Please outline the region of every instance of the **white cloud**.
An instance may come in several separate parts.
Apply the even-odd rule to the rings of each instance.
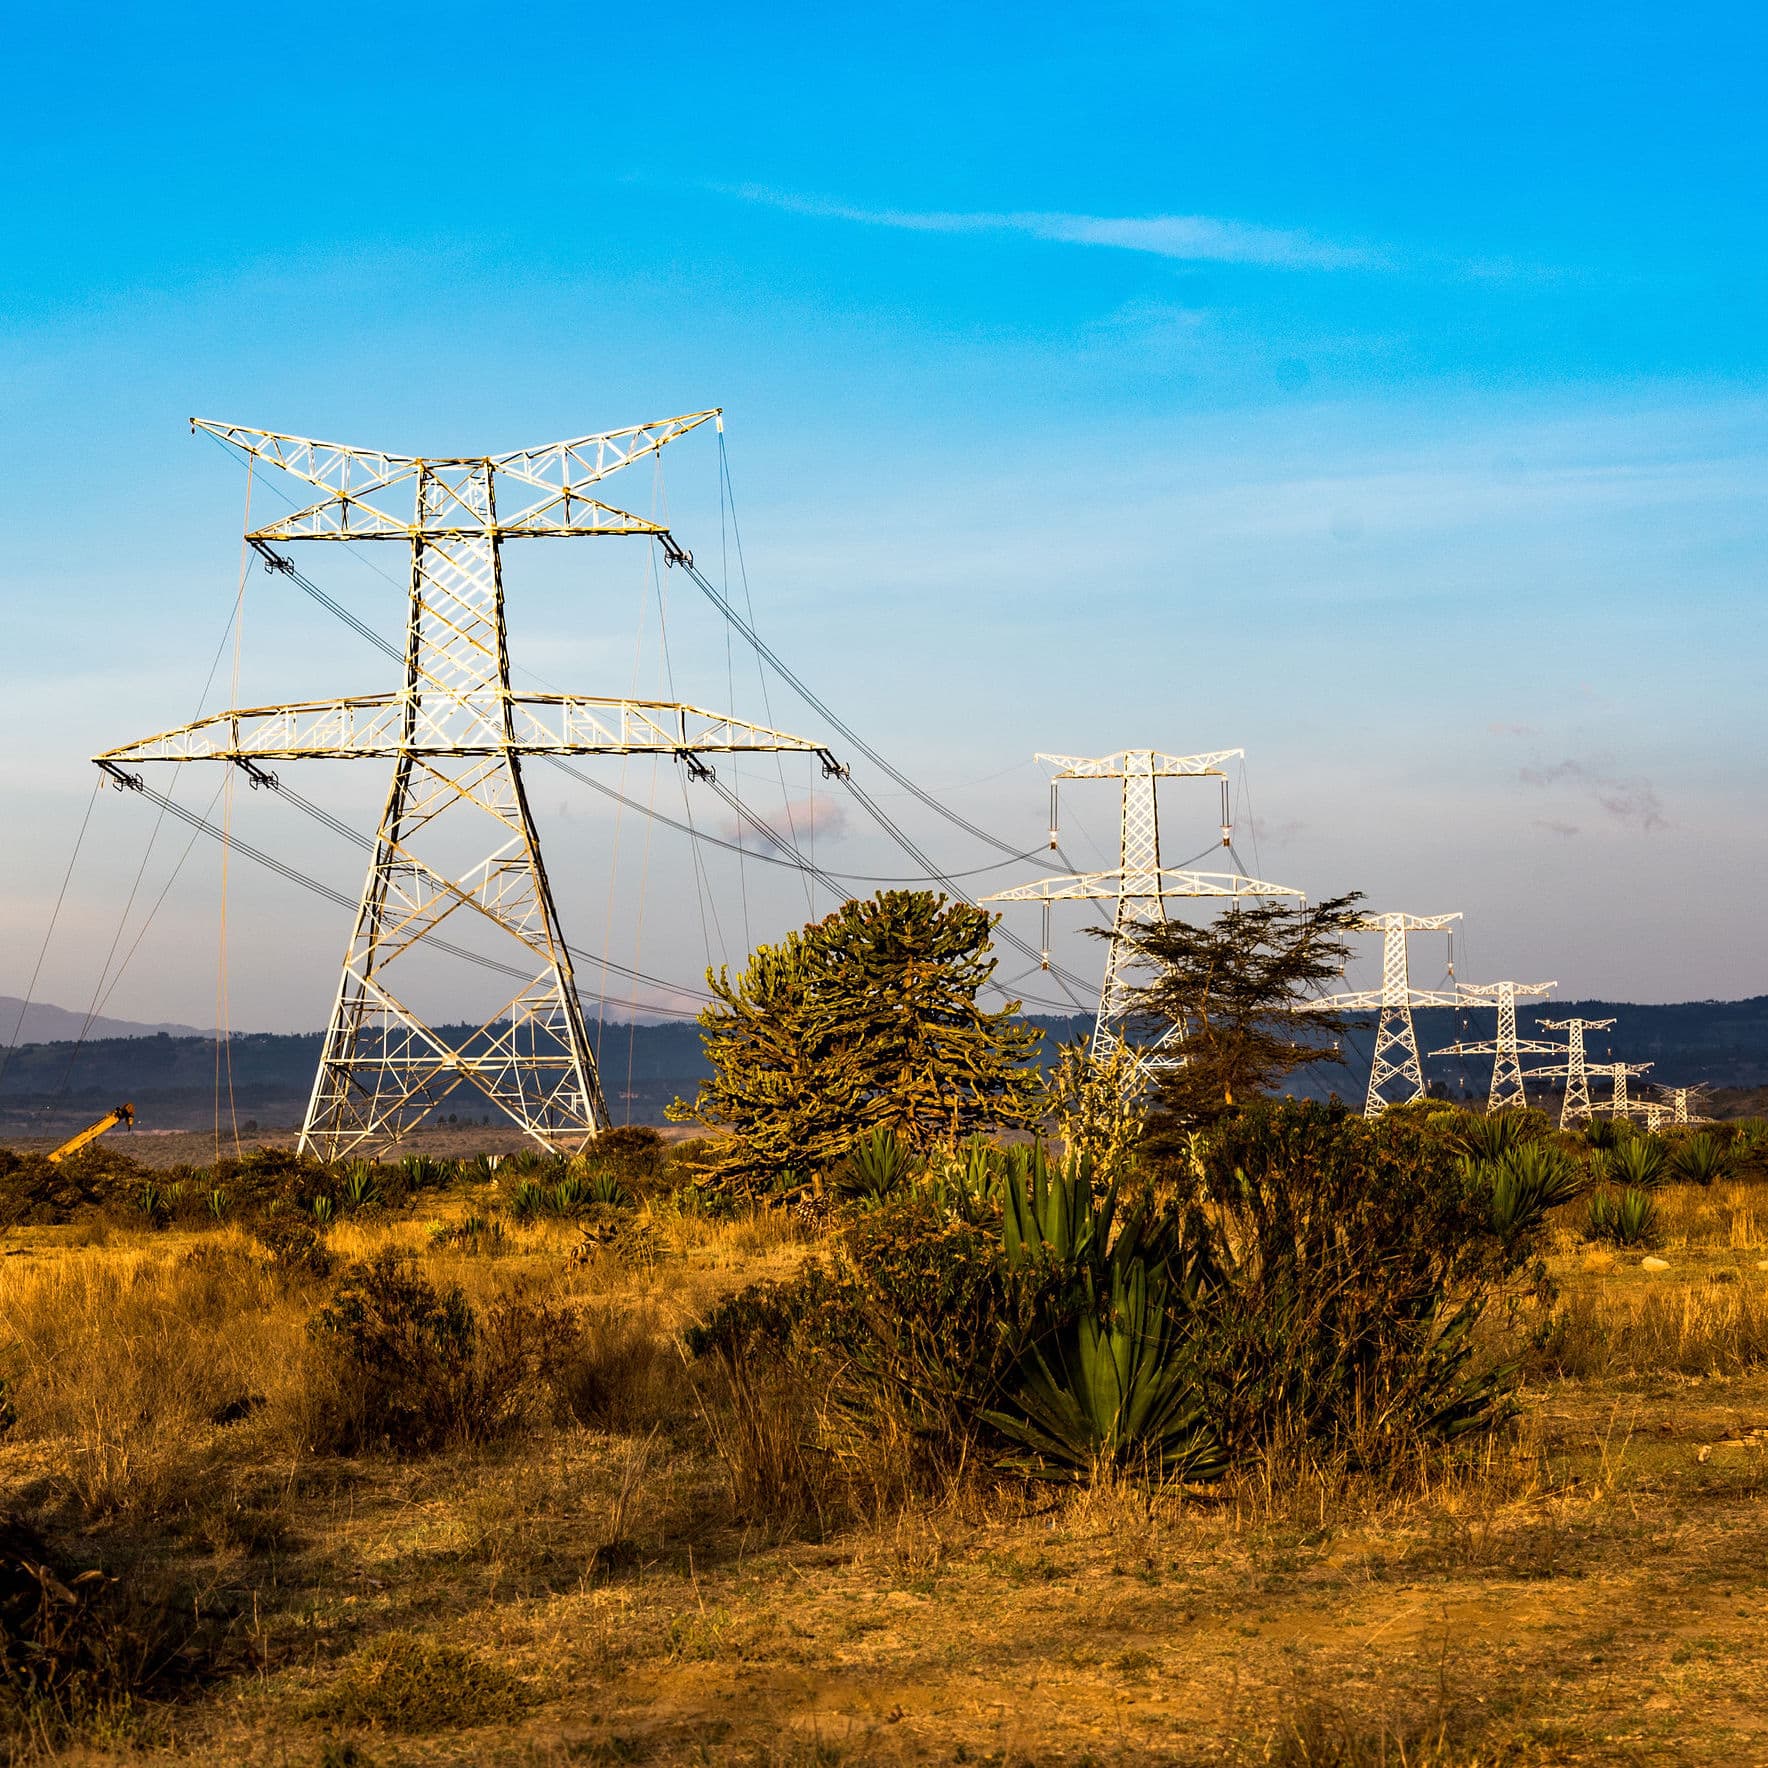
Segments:
[[[946,211],[874,210],[804,198],[752,184],[734,188],[729,194],[797,214],[914,231],[940,233],[1012,233],[1057,243],[1135,251],[1181,261],[1250,264],[1291,269],[1340,269],[1376,265],[1380,259],[1368,251],[1318,239],[1307,233],[1206,216],[1182,215],[1116,217],[1045,211]]]

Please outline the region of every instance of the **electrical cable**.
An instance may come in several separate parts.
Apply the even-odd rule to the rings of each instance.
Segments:
[[[0,1054],[0,1082],[2,1082],[20,1038],[65,897],[91,818],[103,781],[101,776],[88,803],[55,902],[17,1018],[11,1040]]]

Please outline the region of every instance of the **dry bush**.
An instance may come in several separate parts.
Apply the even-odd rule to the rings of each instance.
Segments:
[[[535,1422],[552,1405],[559,1373],[575,1356],[577,1335],[569,1315],[545,1303],[516,1295],[476,1310],[458,1284],[438,1290],[407,1257],[389,1249],[345,1271],[335,1296],[311,1321],[310,1330],[332,1383],[329,1415],[314,1420],[316,1441],[333,1451],[372,1448],[419,1452],[496,1440]]]
[[[1671,1246],[1709,1246],[1741,1251],[1763,1247],[1768,1227],[1768,1187],[1759,1182],[1726,1182],[1707,1187],[1680,1185],[1666,1186],[1656,1197],[1664,1240]]]
[[[1761,1283],[1729,1274],[1683,1283],[1644,1282],[1624,1287],[1612,1280],[1602,1285],[1581,1284],[1565,1296],[1550,1320],[1535,1359],[1543,1373],[1563,1378],[1588,1379],[1628,1373],[1667,1372],[1695,1375],[1733,1374],[1768,1361],[1768,1295]]]
[[[593,1300],[574,1314],[575,1338],[561,1347],[549,1374],[560,1403],[575,1421],[587,1427],[622,1433],[641,1431],[691,1410],[692,1398],[679,1351],[653,1300],[635,1297],[623,1304],[613,1300]]]
[[[298,1411],[306,1361],[303,1328],[312,1297],[231,1236],[186,1255],[130,1252],[61,1260],[13,1274],[0,1298],[0,1335],[8,1349],[18,1435],[45,1443],[59,1480],[89,1513],[156,1508],[180,1493],[192,1464],[212,1450],[220,1433],[261,1408]]]

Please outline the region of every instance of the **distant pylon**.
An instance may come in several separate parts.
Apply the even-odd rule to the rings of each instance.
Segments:
[[[1048,903],[1070,900],[1107,900],[1116,904],[1091,1048],[1095,1061],[1107,1059],[1126,1039],[1126,1021],[1134,1015],[1137,955],[1134,936],[1140,929],[1165,921],[1167,900],[1302,897],[1306,893],[1239,874],[1165,868],[1161,863],[1156,782],[1163,777],[1224,777],[1218,764],[1244,754],[1238,749],[1178,757],[1151,750],[1125,750],[1097,759],[1041,754],[1035,759],[1058,767],[1052,781],[1050,846],[1057,846],[1056,781],[1109,778],[1121,781],[1120,865],[1112,870],[1048,877],[983,898],[990,903],[1039,902],[1046,905],[1046,963]],[[1175,1025],[1141,1049],[1138,1071],[1141,1077],[1176,1060],[1168,1047],[1182,1037],[1182,1028]],[[1225,786],[1221,845],[1232,849]]]
[[[1459,997],[1452,991],[1415,990],[1410,986],[1407,937],[1411,932],[1447,930],[1462,917],[1459,912],[1421,917],[1398,910],[1360,915],[1357,924],[1363,930],[1383,933],[1383,967],[1381,988],[1329,995],[1300,1005],[1296,1011],[1315,1012],[1379,1009],[1378,1029],[1364,1112],[1374,1117],[1393,1104],[1409,1103],[1423,1097],[1425,1090],[1412,1014],[1414,1006],[1456,1006]],[[1398,1081],[1399,1096],[1391,1096]]]
[[[1519,1041],[1516,1022],[1517,996],[1542,997],[1558,983],[1520,984],[1510,980],[1486,984],[1460,984],[1457,991],[1461,1005],[1497,1006],[1497,1027],[1495,1039],[1477,1042],[1460,1042],[1431,1053],[1433,1057],[1448,1055],[1492,1055],[1494,1062],[1488,1097],[1488,1112],[1526,1108],[1527,1100],[1519,1054],[1556,1054],[1559,1046],[1538,1040]]]
[[[1672,1125],[1684,1125],[1702,1123],[1709,1120],[1691,1114],[1690,1105],[1707,1090],[1705,1082],[1689,1086],[1659,1088],[1666,1098]]]
[[[397,692],[226,711],[93,758],[120,784],[140,786],[129,766],[154,760],[233,762],[260,785],[278,785],[265,763],[291,758],[388,759],[393,772],[302,1131],[300,1149],[329,1159],[394,1143],[463,1085],[478,1091],[545,1149],[574,1151],[610,1122],[523,781],[524,756],[665,755],[705,774],[705,752],[806,751],[833,759],[811,741],[677,703],[514,691],[506,627],[502,551],[506,540],[638,534],[673,545],[667,527],[609,506],[590,493],[606,477],[720,415],[710,411],[488,457],[410,457],[230,425],[194,423],[262,467],[274,467],[313,488],[316,500],[245,536],[273,571],[294,572],[272,543],[381,541],[407,548],[408,597],[403,680]],[[453,1018],[415,1006],[416,953],[447,955],[510,978],[493,997],[502,1003],[461,1030],[458,997],[441,1003]]]
[[[1588,1064],[1588,1074],[1610,1078],[1613,1088],[1609,1108],[1609,1115],[1616,1119],[1630,1119],[1638,1108],[1631,1103],[1629,1096],[1629,1076],[1644,1073],[1652,1067],[1652,1063],[1638,1063],[1612,1062],[1604,1064]]]
[[[1585,1035],[1588,1031],[1610,1028],[1617,1022],[1613,1019],[1586,1019],[1573,1017],[1565,1021],[1537,1021],[1537,1029],[1567,1031],[1568,1045],[1553,1052],[1565,1056],[1564,1063],[1531,1068],[1528,1072],[1532,1077],[1563,1077],[1566,1082],[1559,1123],[1561,1129],[1589,1121],[1594,1114],[1587,1081],[1591,1070],[1587,1063]]]

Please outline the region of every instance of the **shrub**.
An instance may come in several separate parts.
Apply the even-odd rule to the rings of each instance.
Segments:
[[[390,1251],[348,1268],[332,1301],[310,1321],[309,1333],[329,1358],[338,1379],[337,1403],[329,1422],[329,1447],[344,1449],[375,1447],[412,1453],[498,1438],[528,1423],[555,1391],[555,1377],[571,1346],[575,1329],[562,1313],[518,1298],[495,1304],[480,1317],[457,1285],[440,1291],[421,1275],[410,1260]]]
[[[1470,1337],[1497,1286],[1524,1268],[1538,1246],[1544,1211],[1561,1179],[1506,1163],[1468,1160],[1431,1120],[1397,1112],[1367,1121],[1338,1106],[1285,1100],[1256,1102],[1217,1128],[1191,1170],[1173,1175],[1201,1230],[1208,1271],[1197,1319],[1196,1355],[1212,1414],[1231,1453],[1248,1456],[1301,1445],[1366,1466],[1392,1465],[1417,1443],[1452,1438],[1506,1416],[1509,1370],[1477,1368]]]
[[[668,1147],[661,1133],[653,1126],[630,1124],[610,1128],[600,1133],[584,1152],[588,1160],[628,1185],[642,1190],[652,1185],[660,1178],[668,1156]]]
[[[266,1250],[275,1264],[290,1276],[319,1281],[330,1276],[337,1262],[313,1222],[285,1209],[271,1212],[252,1228],[253,1236]]]
[[[84,1717],[116,1712],[142,1699],[174,1695],[226,1668],[224,1650],[233,1617],[213,1593],[174,1588],[163,1573],[148,1569],[121,1580],[95,1567],[82,1568],[17,1517],[0,1517],[0,1738],[33,1744],[28,1760]]]

